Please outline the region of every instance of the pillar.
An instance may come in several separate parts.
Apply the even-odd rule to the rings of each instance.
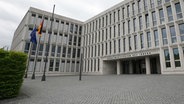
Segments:
[[[146,74],[151,74],[150,63],[150,58],[148,57],[145,58],[146,66]]]
[[[129,74],[133,74],[133,65],[132,61],[129,61]]]
[[[121,63],[119,59],[117,62],[117,75],[120,75],[121,73]]]

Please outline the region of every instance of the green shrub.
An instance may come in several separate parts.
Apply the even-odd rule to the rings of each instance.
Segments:
[[[11,51],[10,52],[2,50],[0,50],[0,99],[10,98],[15,97],[19,94],[19,91],[23,82],[23,77],[25,73],[26,65],[27,55],[23,53],[19,52],[15,52]]]

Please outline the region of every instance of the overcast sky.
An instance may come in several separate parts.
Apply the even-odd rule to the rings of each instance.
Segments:
[[[107,9],[118,3],[119,3],[124,0],[0,0],[0,26],[1,24],[0,31],[0,48],[7,46],[10,48],[14,32],[19,24],[26,13],[30,6],[33,7],[41,9],[47,11],[52,12],[52,9],[54,4],[56,5],[55,12],[57,14],[65,16],[79,20],[84,21]]]

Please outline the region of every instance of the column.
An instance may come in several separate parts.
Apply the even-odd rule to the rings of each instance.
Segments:
[[[146,64],[146,74],[151,74],[150,65],[150,58],[148,57],[145,58]]]
[[[132,61],[133,60],[129,61],[129,74],[133,74],[133,65]]]
[[[120,75],[121,73],[121,63],[119,59],[117,62],[117,75]]]

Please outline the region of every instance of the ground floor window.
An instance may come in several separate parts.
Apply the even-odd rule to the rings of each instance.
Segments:
[[[175,67],[181,67],[180,58],[178,48],[173,48],[173,52],[174,56]]]
[[[171,67],[170,61],[170,57],[169,50],[167,49],[165,49],[164,52],[166,65],[167,69],[169,67]]]

